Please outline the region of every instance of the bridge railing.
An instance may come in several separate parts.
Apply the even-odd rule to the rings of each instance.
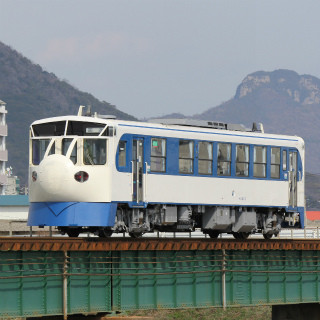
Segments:
[[[61,236],[54,227],[47,227],[41,228],[33,227],[31,228],[27,226],[27,220],[6,220],[5,222],[1,223],[2,227],[0,229],[0,236]],[[320,227],[307,227],[304,229],[296,229],[290,228],[286,229],[282,229],[280,233],[276,238],[279,239],[320,239]],[[146,233],[143,237],[168,238],[209,238],[209,236],[202,233],[200,229],[195,230],[197,231],[191,232],[160,232]],[[233,238],[233,235],[224,233],[219,236],[221,238]],[[113,234],[112,238],[113,237],[128,237],[128,234],[124,234]],[[79,236],[86,237],[95,237],[93,234],[83,233]],[[249,237],[252,238],[262,238],[262,234],[254,234]]]
[[[320,227],[310,227],[303,229],[294,229],[290,228],[286,229],[282,229],[278,236],[274,238],[281,239],[320,239]],[[147,237],[170,238],[209,238],[209,236],[202,233],[200,229],[193,232],[160,232],[148,233],[143,236]],[[233,238],[232,234],[223,233],[218,237],[223,238]],[[263,238],[262,234],[252,234],[249,238]],[[119,234],[113,236],[124,236]]]

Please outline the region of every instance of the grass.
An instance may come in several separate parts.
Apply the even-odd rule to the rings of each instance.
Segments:
[[[153,319],[160,320],[258,320],[271,320],[271,312],[272,308],[269,306],[258,306],[254,307],[238,307],[228,308],[224,311],[222,308],[214,308],[192,309],[170,310],[158,310],[138,311],[128,312],[128,315],[133,316],[140,316],[149,317]]]

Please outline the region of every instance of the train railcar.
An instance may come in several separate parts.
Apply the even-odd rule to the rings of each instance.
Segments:
[[[279,233],[282,225],[303,228],[305,211],[304,184],[304,141],[299,137],[264,133],[262,126],[249,130],[240,125],[191,120],[162,120],[150,122],[123,121],[107,116],[83,116],[80,110],[77,116],[56,117],[35,121],[30,128],[30,154],[29,187],[30,207],[28,221],[29,226],[54,226],[70,236],[77,236],[82,232],[92,232],[106,238],[114,232],[127,232],[134,238],[148,232],[159,231],[192,231],[199,228],[213,239],[221,233],[232,233],[235,238],[245,239],[252,233],[262,233],[266,240]]]

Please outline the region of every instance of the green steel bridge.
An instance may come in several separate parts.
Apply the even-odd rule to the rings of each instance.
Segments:
[[[241,240],[221,239],[217,240],[205,239],[165,239],[143,238],[139,239],[113,238],[108,239],[92,238],[66,238],[60,237],[42,238],[12,237],[0,239],[0,318],[35,317],[61,315],[66,319],[70,314],[89,314],[140,309],[221,307],[273,305],[273,319],[298,319],[301,314],[308,310],[308,320],[318,319],[320,292],[320,240]],[[293,313],[292,318],[288,317],[289,312]]]

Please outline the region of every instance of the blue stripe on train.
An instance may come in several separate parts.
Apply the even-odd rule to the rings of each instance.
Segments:
[[[117,203],[102,203],[80,202],[31,202],[29,207],[28,226],[99,226],[112,227],[114,226],[117,207]]]

